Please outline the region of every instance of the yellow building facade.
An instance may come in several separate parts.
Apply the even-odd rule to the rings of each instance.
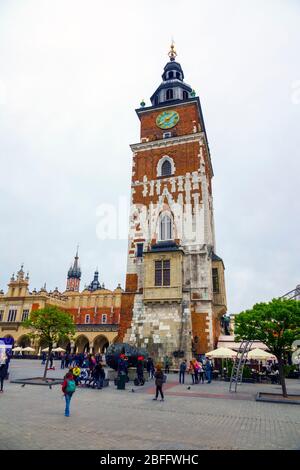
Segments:
[[[76,335],[69,341],[62,342],[56,345],[62,347],[68,351],[74,353],[86,352],[93,353],[103,353],[111,343],[115,341],[117,337],[120,318],[121,298],[123,290],[119,286],[113,291],[102,287],[93,291],[86,288],[81,292],[77,291],[71,291],[59,292],[57,288],[52,292],[48,292],[45,286],[38,291],[34,290],[30,292],[29,287],[29,275],[25,276],[22,265],[16,276],[12,276],[9,283],[7,292],[0,291],[0,337],[12,337],[14,341],[14,346],[29,347],[35,348],[35,353],[39,353],[46,345],[35,342],[29,336],[29,331],[22,326],[22,322],[29,316],[31,311],[52,305],[70,313],[73,317],[76,328]]]

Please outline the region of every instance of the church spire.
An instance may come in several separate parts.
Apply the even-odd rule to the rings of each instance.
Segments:
[[[69,290],[75,291],[79,291],[79,288],[81,276],[81,270],[79,264],[79,259],[78,252],[79,246],[77,246],[77,249],[76,254],[74,258],[74,263],[70,267],[67,277],[67,285],[66,289]]]

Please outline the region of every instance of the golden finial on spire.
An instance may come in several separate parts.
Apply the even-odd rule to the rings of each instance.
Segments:
[[[173,38],[172,40],[169,53],[168,54],[168,55],[170,59],[170,61],[175,61],[177,54],[175,48],[175,44]]]

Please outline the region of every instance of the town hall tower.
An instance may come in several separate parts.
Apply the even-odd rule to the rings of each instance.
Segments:
[[[192,355],[204,353],[215,346],[219,333],[220,318],[226,311],[226,299],[223,260],[216,255],[212,186],[213,170],[200,100],[193,89],[184,80],[184,74],[180,64],[176,60],[176,50],[172,43],[169,55],[170,59],[164,69],[161,83],[151,97],[151,106],[146,107],[144,101],[136,112],[141,123],[140,142],[130,146],[133,153],[131,192],[131,200],[126,287],[122,303],[119,339],[146,349],[157,359],[162,359],[166,354],[178,359],[183,356],[189,360]]]

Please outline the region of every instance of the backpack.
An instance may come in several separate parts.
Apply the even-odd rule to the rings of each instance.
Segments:
[[[74,380],[68,380],[66,390],[67,393],[71,393],[75,392],[76,388],[76,385]]]

